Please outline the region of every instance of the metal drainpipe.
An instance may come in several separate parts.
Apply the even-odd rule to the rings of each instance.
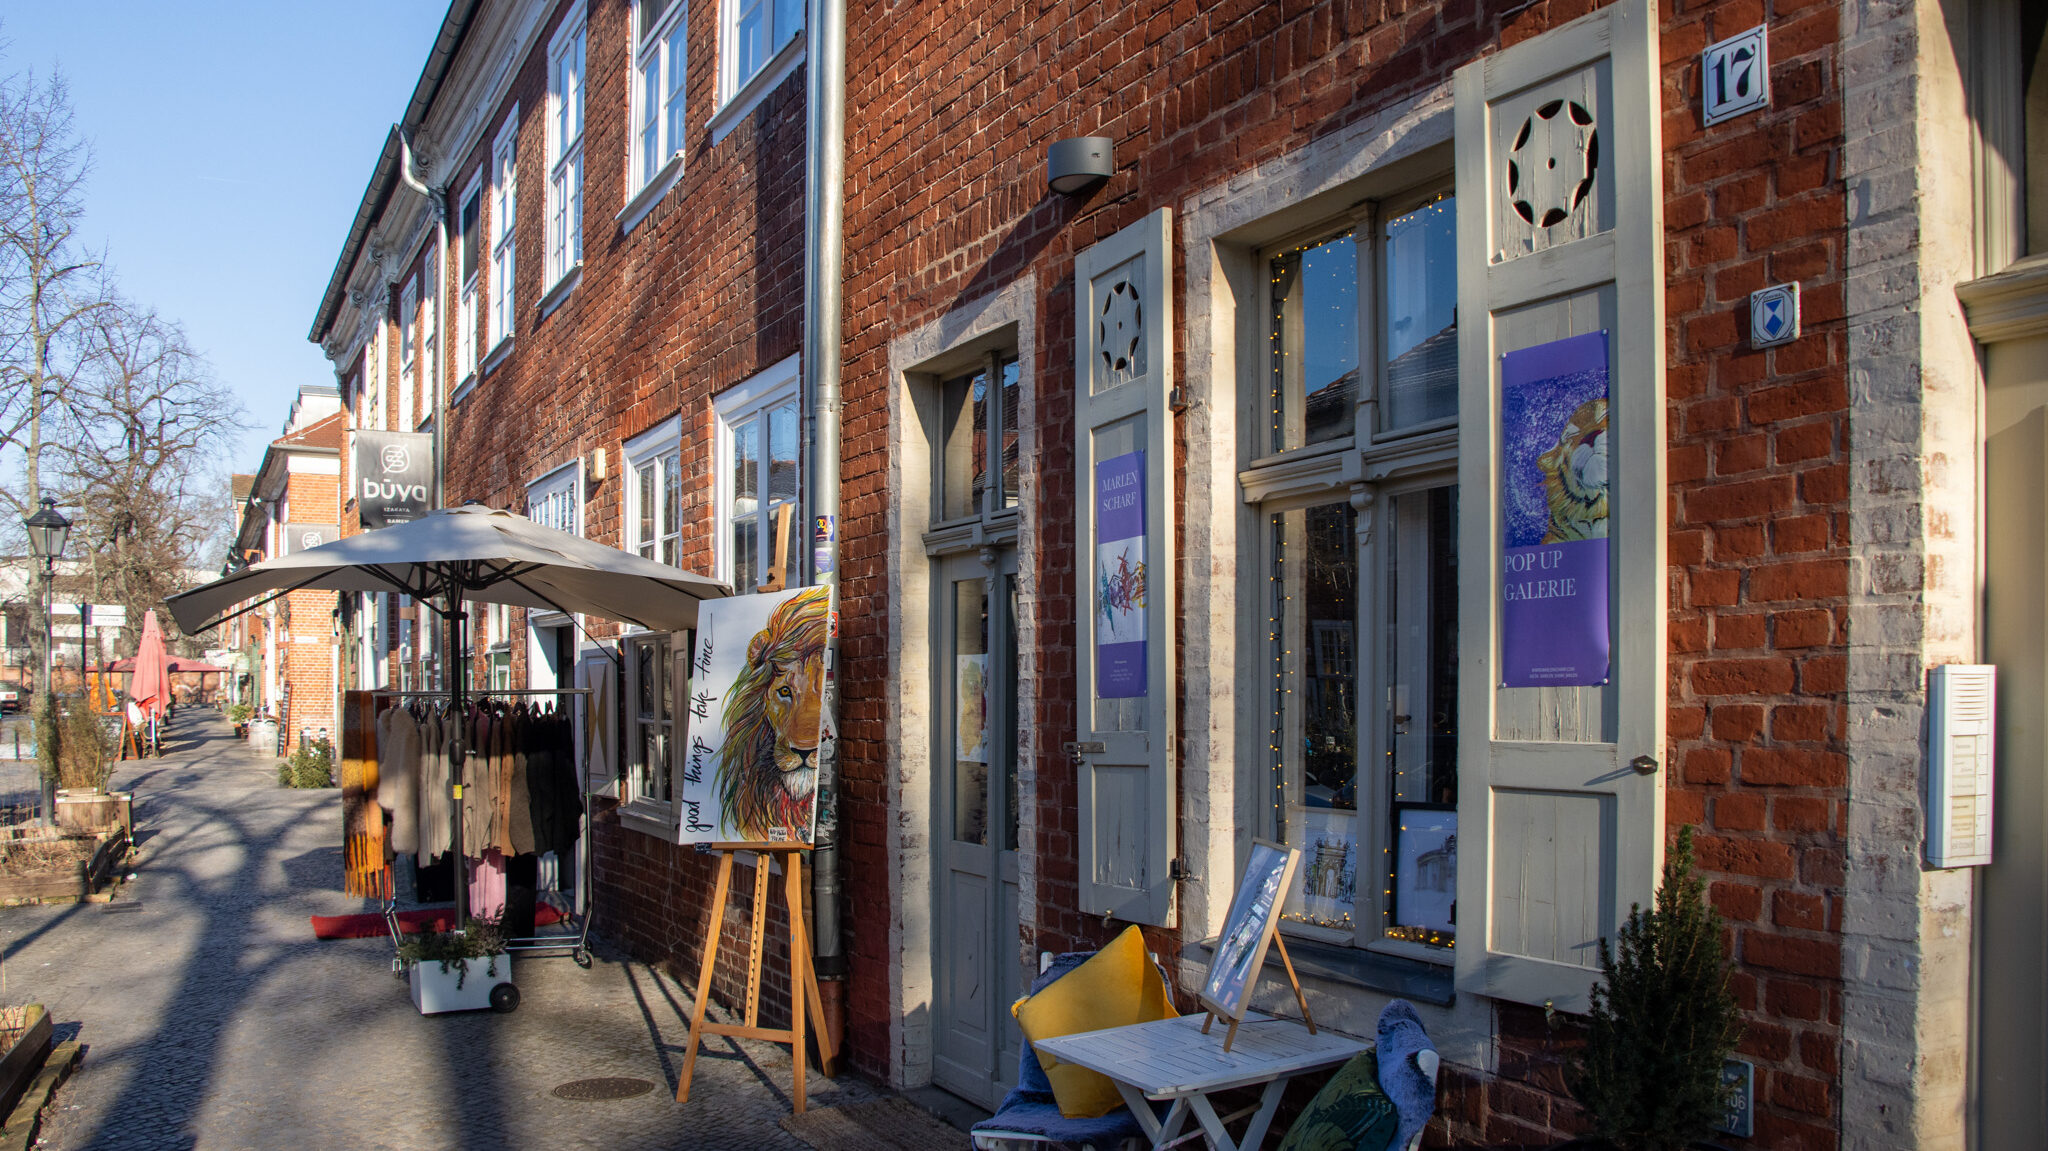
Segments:
[[[445,450],[447,349],[448,339],[445,317],[448,207],[445,192],[437,193],[415,174],[409,136],[401,125],[396,125],[402,152],[399,172],[403,182],[427,199],[436,216],[436,244],[434,304],[436,348],[433,379],[434,407],[433,433],[434,491],[433,507],[445,507]]]
[[[811,0],[807,20],[806,272],[803,349],[805,439],[810,483],[806,523],[812,529],[811,583],[832,585],[836,601],[839,565],[841,430],[841,354],[846,21],[845,0]],[[845,1032],[844,982],[847,968],[839,927],[838,752],[836,738],[820,749],[818,834],[813,855],[811,937],[827,1034],[838,1051]],[[840,643],[835,625],[826,650],[830,715],[837,721]]]

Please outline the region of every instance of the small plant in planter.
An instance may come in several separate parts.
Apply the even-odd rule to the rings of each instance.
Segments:
[[[248,723],[253,713],[251,706],[244,703],[237,703],[229,706],[226,710],[226,716],[234,728],[235,735],[239,738],[245,736]]]
[[[74,701],[70,709],[59,717],[56,765],[59,786],[74,792],[98,792],[104,790],[112,771],[112,763],[117,747],[96,715],[81,701]]]
[[[1692,827],[1685,826],[1667,857],[1652,911],[1635,906],[1612,947],[1603,938],[1598,946],[1603,978],[1592,990],[1585,1046],[1569,1067],[1568,1085],[1591,1119],[1592,1136],[1577,1143],[1626,1151],[1677,1151],[1707,1137],[1727,1110],[1726,1092],[1720,1079],[1723,1063],[1741,1037],[1741,1025],[1729,984],[1720,917],[1706,900],[1704,883],[1693,867]]]
[[[499,923],[469,918],[461,931],[424,931],[405,937],[398,946],[398,963],[409,975],[415,1006],[424,1014],[489,1007],[500,1012],[512,1011],[518,1003],[518,991],[510,982],[511,959],[506,950],[506,937]]]
[[[278,778],[280,786],[298,788],[326,788],[334,786],[333,770],[333,747],[328,741],[319,739],[304,739],[289,757],[278,762]]]

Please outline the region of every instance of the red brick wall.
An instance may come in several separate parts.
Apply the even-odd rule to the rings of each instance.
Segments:
[[[1039,287],[1036,398],[1044,489],[1036,575],[1047,640],[1038,657],[1038,748],[1039,950],[1096,944],[1118,929],[1077,914],[1074,770],[1056,749],[1073,722],[1073,574],[1071,278],[1075,253],[1161,205],[1170,205],[1435,83],[1472,55],[1526,39],[1599,6],[1588,0],[1542,0],[1504,12],[1472,2],[1268,5],[1248,2],[1207,6],[994,6],[968,19],[924,5],[853,5],[850,14],[847,283],[844,825],[849,875],[886,873],[888,760],[880,703],[886,670],[885,420],[888,340],[1032,272]],[[1841,110],[1835,72],[1836,5],[1735,1],[1664,5],[1672,612],[1669,819],[1701,825],[1700,856],[1725,916],[1750,1029],[1742,1053],[1758,1063],[1759,1147],[1830,1143],[1839,1027],[1846,478],[1842,298],[1845,205],[1837,174]],[[1502,1006],[1500,1076],[1451,1078],[1460,1138],[1549,1140],[1574,1126],[1541,1016]],[[879,1071],[887,1060],[890,892],[851,885],[849,1029],[856,1065]],[[1767,20],[1772,24],[1774,105],[1766,112],[1702,131],[1697,112],[1697,52],[1707,43]],[[1043,190],[1044,149],[1054,139],[1086,133],[1115,137],[1119,173],[1091,196],[1072,200]],[[1786,348],[1754,353],[1740,329],[1749,290],[1791,278],[1802,281],[1806,336]]]
[[[1779,2],[1701,5],[1666,19],[1665,168],[1672,580],[1670,762],[1678,769],[1667,802],[1670,822],[1700,825],[1699,854],[1738,963],[1734,988],[1749,1018],[1741,1055],[1757,1063],[1758,1146],[1815,1148],[1835,1145],[1841,1008],[1841,951],[1847,765],[1844,744],[1849,529],[1846,335],[1843,300],[1847,207],[1839,179],[1842,112],[1836,61],[1840,16],[1836,5]],[[1772,108],[1703,130],[1696,111],[1698,49],[1766,20],[1771,24]],[[1747,346],[1747,293],[1793,279],[1802,283],[1803,336],[1792,344],[1759,352]]]
[[[514,348],[451,413],[447,499],[452,506],[470,499],[523,513],[527,482],[560,465],[603,449],[610,478],[586,486],[585,535],[604,544],[624,545],[621,443],[681,412],[683,473],[682,568],[713,571],[712,397],[798,351],[801,337],[804,130],[801,73],[787,81],[714,147],[704,126],[714,112],[718,5],[691,5],[684,175],[629,236],[612,219],[626,201],[631,7],[623,3],[588,6],[583,265],[580,283],[544,318],[536,307],[544,293],[546,44],[569,5],[560,6],[449,186],[453,198],[489,163],[491,144],[514,103],[520,110]],[[675,959],[692,990],[715,871],[715,858],[660,842],[604,815],[596,828],[599,927],[648,959]],[[734,981],[750,888],[732,903],[720,995],[731,1004],[745,988]],[[460,295],[452,250],[457,241],[452,218],[443,316],[453,338]],[[772,981],[763,992],[765,1017],[783,1019],[787,986]],[[772,969],[786,970],[786,927],[771,930]],[[514,613],[514,666],[523,667],[526,646],[522,613]],[[481,299],[476,341],[479,363],[488,353]],[[770,918],[784,923],[778,881]],[[492,228],[487,191],[481,227]]]

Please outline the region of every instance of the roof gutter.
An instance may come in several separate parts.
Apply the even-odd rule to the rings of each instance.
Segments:
[[[402,126],[394,126],[401,143],[402,157],[399,173],[406,185],[427,200],[435,217],[435,258],[432,270],[433,279],[434,339],[443,345],[434,355],[432,388],[434,407],[432,442],[434,477],[433,507],[447,507],[445,495],[447,402],[446,380],[449,360],[447,355],[448,327],[445,321],[444,304],[447,295],[446,266],[448,247],[448,205],[445,190],[437,192],[415,174],[409,134]]]

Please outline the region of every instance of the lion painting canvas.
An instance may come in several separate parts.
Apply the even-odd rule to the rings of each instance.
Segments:
[[[702,607],[692,667],[680,816],[683,842],[808,843],[813,839],[818,770],[824,724],[825,651],[831,616],[829,589],[806,588],[706,602]]]

